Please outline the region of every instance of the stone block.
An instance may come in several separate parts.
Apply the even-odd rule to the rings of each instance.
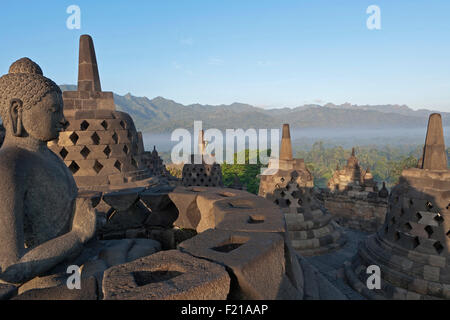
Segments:
[[[265,199],[248,194],[240,197],[232,197],[218,201],[214,203],[215,228],[223,230],[228,230],[252,232],[285,232],[285,222],[284,217],[279,208]]]
[[[105,300],[223,300],[227,298],[230,287],[230,278],[224,267],[217,264],[182,253],[177,250],[170,250],[161,252],[124,264],[108,269],[105,273],[103,283],[103,292]]]
[[[173,191],[173,187],[152,187],[154,188],[149,188],[140,193],[139,198],[145,203],[147,207],[153,211],[162,210],[172,203],[171,199],[169,197],[169,193]]]
[[[97,100],[95,99],[90,99],[84,100],[85,99],[81,100],[81,109],[93,110],[97,109],[98,105],[97,104]]]
[[[230,295],[230,299],[275,299],[280,289],[285,274],[284,241],[282,236],[274,233],[251,233],[220,230],[214,230],[210,229],[190,239],[183,242],[179,245],[182,251],[186,252],[194,256],[202,258],[222,264],[232,271],[236,282]]]
[[[148,233],[148,238],[151,239],[158,241],[161,245],[163,250],[169,250],[174,249],[176,248],[175,243],[175,238],[174,231],[171,229],[150,229]]]
[[[143,188],[134,188],[130,189],[126,189],[109,193],[104,194],[103,199],[106,203],[116,210],[121,211],[125,210],[131,207],[135,203],[136,203],[139,197],[139,193],[145,189]]]
[[[83,120],[88,119],[95,119],[95,110],[79,110],[75,112],[74,117],[77,121],[77,119]],[[83,92],[80,92],[80,96],[82,93]]]
[[[161,227],[168,228],[172,227],[174,223],[177,219],[179,215],[178,209],[176,207],[171,201],[165,208],[152,210],[148,218],[145,222],[145,225],[152,227],[157,226]]]
[[[107,176],[74,176],[74,178],[77,184],[77,186],[81,187],[96,186],[106,186],[109,184],[109,180]]]
[[[65,103],[65,99],[78,99],[79,97],[79,91],[64,91],[63,93],[63,97]]]
[[[110,151],[111,149],[110,157],[115,158],[123,158],[129,155],[130,152],[132,152],[132,149],[131,144],[111,144],[110,146],[109,144]]]
[[[97,101],[97,105],[98,109],[102,109],[114,111],[116,110],[115,104],[113,98],[111,98],[107,97],[107,98],[98,99]],[[106,92],[104,93],[108,93],[110,92]],[[112,93],[111,94],[112,96]]]
[[[173,192],[169,193],[169,197],[173,202],[178,209],[179,215],[177,219],[174,223],[175,226],[186,229],[196,229],[198,224],[200,220],[200,212],[197,205],[196,200],[199,193],[194,191],[188,190],[183,187],[177,187]]]
[[[134,229],[142,227],[145,225],[145,222],[148,218],[150,213],[147,208],[146,208],[138,202],[127,209],[122,211],[114,210],[110,216],[106,224],[102,229],[104,232],[108,232],[122,230]]]

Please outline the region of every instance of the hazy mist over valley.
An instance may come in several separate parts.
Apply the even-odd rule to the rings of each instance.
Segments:
[[[381,148],[388,146],[397,147],[405,153],[409,153],[424,143],[424,138],[426,134],[428,116],[435,111],[423,109],[414,110],[404,105],[354,105],[350,104],[336,105],[329,103],[322,106],[318,105],[306,105],[294,108],[264,109],[246,104],[238,103],[217,106],[196,104],[190,105],[183,105],[172,100],[161,97],[150,99],[146,97],[137,97],[130,94],[123,95],[114,94],[115,103],[118,110],[129,113],[132,117],[138,130],[142,131],[146,150],[152,150],[154,145],[160,153],[168,153],[177,142],[171,142],[171,132],[178,128],[183,128],[188,130],[192,133],[194,121],[202,121],[203,129],[214,128],[220,129],[225,136],[225,129],[281,129],[282,124],[288,122],[291,128],[291,135],[294,151],[307,151],[317,142],[322,141],[325,148],[340,146],[347,149],[357,146],[370,146]],[[443,121],[446,144],[450,146],[450,113],[441,112]],[[61,85],[62,90],[76,90],[76,85]]]
[[[383,147],[388,145],[400,147],[411,150],[424,143],[424,139],[427,130],[426,126],[421,128],[373,129],[333,129],[317,128],[291,129],[291,135],[294,151],[305,150],[309,150],[315,142],[322,141],[325,147],[341,146],[346,149],[356,146],[366,146]],[[171,142],[171,133],[143,133],[144,142],[146,150],[152,150],[154,144],[159,152],[169,152],[178,141]],[[444,127],[444,133],[446,145],[450,145],[450,127]],[[296,125],[291,122],[291,126]]]

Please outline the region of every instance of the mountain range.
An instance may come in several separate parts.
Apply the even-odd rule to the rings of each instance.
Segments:
[[[289,123],[293,129],[310,128],[365,128],[370,129],[426,127],[429,115],[435,111],[423,109],[414,110],[405,105],[357,105],[347,104],[337,105],[330,103],[322,106],[313,104],[290,108],[265,109],[242,103],[234,103],[230,105],[204,105],[198,104],[184,105],[162,97],[150,99],[146,97],[136,97],[129,93],[125,95],[114,94],[115,103],[118,110],[129,113],[133,118],[138,129],[143,132],[164,133],[170,132],[177,128],[183,128],[192,129],[194,120],[203,120],[203,128],[231,129],[242,128],[279,128],[284,123]],[[444,126],[450,126],[450,113],[440,112],[442,116]],[[76,90],[76,85],[60,85],[62,90]]]

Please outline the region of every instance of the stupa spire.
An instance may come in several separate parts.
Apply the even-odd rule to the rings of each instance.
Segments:
[[[292,147],[290,133],[289,124],[283,124],[282,136],[280,154],[280,160],[293,160]]]
[[[428,125],[427,134],[424,147],[422,169],[435,170],[447,170],[447,158],[445,150],[445,145],[443,132],[442,121],[441,115],[437,113],[430,114]]]
[[[206,150],[206,145],[204,139],[204,130],[200,130],[199,132],[198,141],[199,154],[204,155]]]
[[[78,81],[78,91],[92,91],[99,92],[101,91],[101,87],[96,57],[94,45],[91,36],[87,35],[83,35],[80,37],[79,58]]]

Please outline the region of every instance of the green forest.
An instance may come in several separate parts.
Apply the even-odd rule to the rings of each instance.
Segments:
[[[397,146],[393,147],[387,146],[381,148],[378,146],[361,146],[355,148],[357,158],[362,169],[370,168],[375,180],[380,183],[386,182],[388,188],[393,187],[397,183],[403,169],[409,168],[417,166],[418,160],[421,157],[423,146],[401,148]],[[339,146],[331,147],[325,147],[323,142],[318,141],[308,151],[297,151],[295,157],[304,159],[307,167],[313,175],[317,187],[324,188],[338,165],[342,168],[346,163],[351,154],[351,149],[345,149]],[[232,184],[234,180],[234,176],[237,175],[242,183],[247,186],[247,191],[257,194],[259,186],[259,180],[257,177],[263,167],[258,160],[258,164],[249,164],[244,165],[230,164],[222,164],[222,170],[224,183],[227,187]],[[447,148],[447,157],[450,158],[450,148]],[[246,159],[248,164],[248,149],[246,150]]]

